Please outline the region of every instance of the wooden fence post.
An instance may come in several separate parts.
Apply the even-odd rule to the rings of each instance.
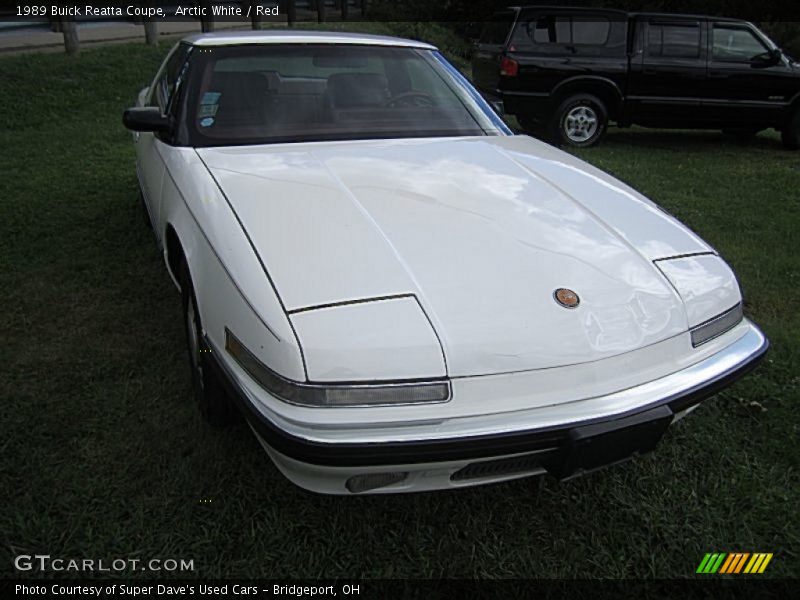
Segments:
[[[61,28],[63,32],[66,53],[70,55],[75,55],[79,54],[80,49],[78,33],[74,18],[70,17],[63,17],[61,21]]]
[[[317,4],[318,20],[319,23],[323,23],[326,21],[325,4],[325,0],[317,0]]]
[[[348,18],[349,12],[349,0],[340,0],[341,2],[341,20],[345,22]]]
[[[203,33],[208,32],[214,32],[214,27],[213,14],[212,14],[209,0],[200,0],[200,6],[205,9],[206,15],[201,17],[201,30]]]
[[[154,18],[145,18],[143,25],[144,25],[144,28],[146,40],[146,44],[154,46],[158,46],[158,30],[157,23]]]
[[[295,0],[286,0],[286,6],[287,24],[291,28],[296,20],[296,5]]]

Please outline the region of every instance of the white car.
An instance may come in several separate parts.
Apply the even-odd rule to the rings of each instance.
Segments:
[[[282,474],[301,487],[328,494],[387,493],[463,487],[545,473],[564,479],[653,449],[668,425],[755,365],[768,349],[766,337],[743,315],[741,293],[734,273],[711,246],[635,190],[571,155],[527,136],[514,135],[495,111],[435,48],[422,42],[357,34],[274,31],[193,35],[178,44],[123,121],[134,132],[138,176],[147,213],[171,276],[182,293],[195,393],[204,416],[218,423],[228,419],[235,402]]]

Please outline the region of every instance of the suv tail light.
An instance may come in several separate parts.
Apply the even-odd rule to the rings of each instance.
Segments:
[[[518,62],[512,59],[507,57],[503,57],[501,61],[500,68],[500,75],[503,76],[515,77],[518,74],[519,66]]]

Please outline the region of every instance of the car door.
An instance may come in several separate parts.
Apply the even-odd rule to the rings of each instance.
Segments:
[[[785,107],[793,95],[795,77],[789,64],[778,56],[769,56],[772,49],[747,23],[725,22],[715,22],[711,24],[709,44],[709,76],[704,103],[708,110],[723,126],[770,125],[779,124]]]
[[[636,20],[636,37],[629,75],[628,94],[629,119],[637,123],[659,125],[690,126],[703,121],[705,117],[701,109],[702,92],[707,73],[706,48],[706,23],[698,19],[689,19],[650,17]]]
[[[165,154],[171,146],[164,135],[148,132],[136,133],[134,135],[138,177],[147,210],[159,241],[161,236],[160,215],[161,192],[165,173]],[[185,65],[191,46],[179,43],[172,51],[162,65],[144,99],[144,106],[158,106],[164,115],[176,110],[172,102],[182,70]]]

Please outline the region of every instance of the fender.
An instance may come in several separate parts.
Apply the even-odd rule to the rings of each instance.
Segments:
[[[560,82],[551,90],[550,95],[551,98],[556,97],[565,86],[580,81],[589,81],[593,83],[599,83],[607,85],[611,87],[615,93],[619,101],[623,101],[623,95],[618,85],[612,80],[604,77],[593,75],[576,75]]]
[[[224,348],[225,328],[232,329],[252,353],[284,377],[298,381],[307,381],[305,363],[299,342],[279,297],[228,203],[194,150],[190,148],[175,148],[169,154],[162,192],[165,241],[170,227],[178,240],[192,278],[205,335],[214,342],[214,347]],[[164,243],[165,262],[170,269],[169,247]],[[227,357],[216,357],[228,362]]]

